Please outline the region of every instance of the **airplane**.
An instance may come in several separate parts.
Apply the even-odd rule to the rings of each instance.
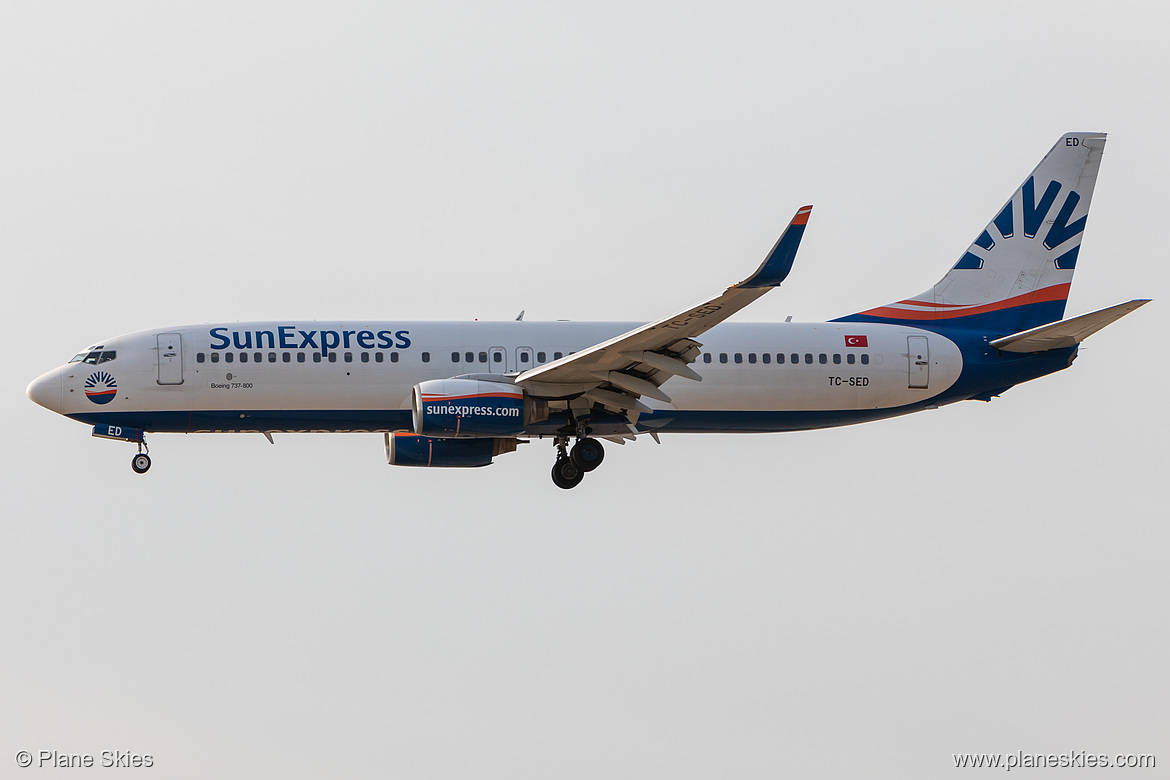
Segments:
[[[420,467],[480,467],[534,439],[551,439],[555,449],[552,481],[562,489],[574,488],[605,459],[602,440],[617,444],[667,433],[783,432],[841,426],[897,416],[965,400],[989,401],[1013,386],[1070,367],[1084,339],[1149,301],[1138,299],[1063,320],[1106,137],[1104,133],[1064,134],[937,284],[918,295],[823,322],[738,323],[725,321],[787,279],[812,210],[802,206],[753,275],[697,305],[650,323],[511,321],[505,322],[323,322],[300,320],[195,325],[149,330],[100,341],[30,383],[26,395],[39,405],[92,427],[92,436],[137,444],[132,469],[145,474],[151,464],[145,433],[251,432],[266,435],[289,432],[382,432],[389,464]]]

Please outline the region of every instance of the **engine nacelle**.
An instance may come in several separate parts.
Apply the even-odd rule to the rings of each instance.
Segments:
[[[385,437],[387,460],[390,465],[424,467],[479,467],[489,465],[495,456],[514,451],[518,443],[517,439],[460,439],[440,438],[404,433],[386,433]]]
[[[452,378],[422,382],[414,387],[413,394],[413,417],[414,431],[417,435],[444,438],[476,438],[509,437],[523,434],[527,424],[549,417],[547,403],[527,397],[523,389],[509,383],[467,378]]]

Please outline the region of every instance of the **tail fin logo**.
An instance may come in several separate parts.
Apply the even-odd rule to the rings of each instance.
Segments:
[[[1029,177],[1019,191],[1021,202],[1019,211],[1022,222],[1022,234],[1029,239],[1034,239],[1043,227],[1048,216],[1058,199],[1062,186],[1057,180],[1050,181],[1040,198],[1036,198],[1035,177]],[[1082,216],[1075,221],[1069,222],[1081,199],[1079,193],[1069,190],[1054,220],[1049,225],[1042,242],[1045,250],[1052,251],[1084,232],[1088,216]],[[1001,240],[1011,240],[1015,235],[1015,216],[1014,201],[1009,201],[988,227],[974,242],[974,247],[990,252],[998,242],[991,232],[993,227]],[[955,266],[956,270],[977,270],[984,267],[984,259],[968,251]],[[1079,248],[1079,244],[1055,259],[1055,267],[1062,270],[1074,269]]]
[[[87,377],[83,386],[86,397],[95,404],[106,404],[113,400],[117,393],[117,383],[112,375],[104,371],[97,371]]]

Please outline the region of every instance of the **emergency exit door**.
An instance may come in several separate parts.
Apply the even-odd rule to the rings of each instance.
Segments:
[[[908,384],[909,388],[928,388],[929,382],[929,361],[928,338],[924,336],[908,336],[908,363],[909,379]]]
[[[489,351],[489,371],[492,373],[503,374],[508,372],[507,355],[507,350],[502,347],[491,347]]]
[[[157,334],[158,385],[179,385],[183,383],[182,346],[181,335],[176,333]]]

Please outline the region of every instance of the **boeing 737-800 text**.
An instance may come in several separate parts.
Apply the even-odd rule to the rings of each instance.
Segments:
[[[1135,300],[1062,321],[1105,142],[1104,133],[1064,134],[940,282],[919,295],[822,323],[724,323],[728,318],[783,282],[791,268],[812,207],[802,207],[754,274],[707,301],[650,324],[549,322],[323,322],[296,320],[169,327],[103,340],[30,383],[26,394],[39,405],[93,427],[93,435],[138,444],[132,466],[139,474],[150,468],[145,433],[274,432],[383,432],[389,464],[427,467],[485,466],[526,439],[551,437],[557,451],[552,480],[563,489],[576,486],[605,456],[600,439],[623,443],[643,434],[773,432],[832,427],[896,416],[968,399],[989,400],[1014,385],[1064,369],[1074,361],[1080,341],[1148,301]]]

